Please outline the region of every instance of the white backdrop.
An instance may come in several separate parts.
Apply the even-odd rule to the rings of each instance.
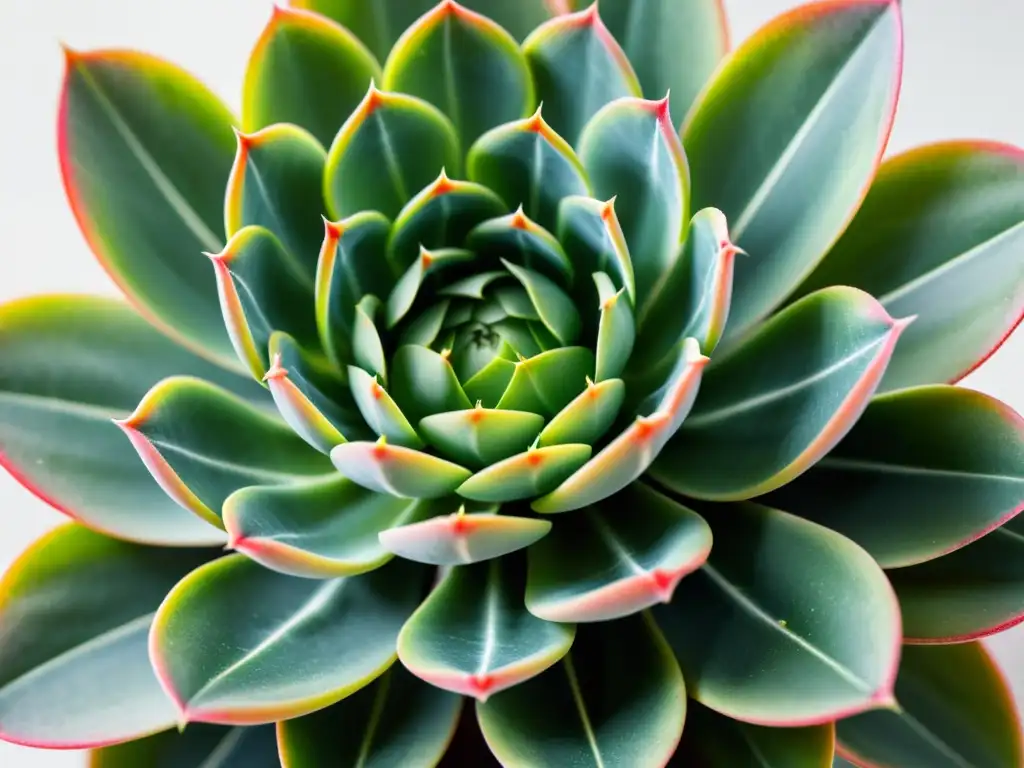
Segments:
[[[74,291],[113,294],[112,285],[89,254],[66,205],[57,168],[54,125],[62,69],[61,40],[78,49],[112,46],[137,47],[172,59],[202,77],[236,108],[247,54],[271,11],[271,0],[0,0],[0,195],[0,302],[32,292]],[[955,137],[988,138],[1024,144],[1024,107],[1019,74],[1024,71],[1024,3],[1019,0],[904,0],[907,46],[902,101],[890,147],[892,153],[923,142]],[[0,568],[6,568],[18,552],[62,518],[0,472]],[[1024,412],[1024,335],[1022,330],[981,370],[964,383],[993,395]],[[735,40],[744,38],[769,18],[796,4],[799,0],[725,0]],[[81,752],[38,752],[0,743],[0,764],[6,768],[69,768],[85,765]],[[1017,629],[990,642],[1007,668],[1019,701],[1024,702],[1024,629]]]

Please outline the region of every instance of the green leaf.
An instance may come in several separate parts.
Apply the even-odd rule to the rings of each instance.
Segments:
[[[377,442],[351,442],[335,447],[331,453],[331,458],[340,473],[366,488],[404,498],[430,499],[445,496],[455,491],[471,474],[470,470],[426,453],[400,446],[387,444],[383,437]]]
[[[625,289],[615,290],[612,280],[604,273],[598,272],[593,275],[600,302],[600,318],[597,337],[595,378],[598,382],[619,377],[627,365],[634,346],[636,335],[635,319],[628,298],[624,299]]]
[[[903,617],[905,643],[944,644],[971,640],[1002,632],[1024,620],[1024,521],[1018,516],[973,543],[935,560],[887,572],[899,600]]]
[[[504,260],[505,267],[525,289],[533,306],[544,325],[556,338],[560,345],[569,346],[577,340],[581,330],[581,323],[578,311],[569,296],[551,280],[539,273]]]
[[[323,581],[288,576],[266,569],[242,555],[227,555],[194,571],[171,590],[154,619],[150,642],[151,659],[164,688],[173,697],[184,720],[237,725],[261,724],[303,715],[330,705],[368,684],[394,663],[397,633],[423,595],[427,575],[422,567],[399,559],[365,575]]]
[[[631,301],[635,304],[636,290],[633,267],[628,246],[616,213],[614,196],[604,203],[592,198],[577,196],[564,198],[559,208],[558,237],[577,275],[590,275],[596,272],[605,272],[613,278],[616,288],[626,288]]]
[[[771,728],[745,723],[722,716],[692,700],[688,702],[687,721],[680,747],[669,766],[700,766],[704,768],[735,768],[739,766],[759,766],[763,768],[832,768],[835,742],[835,730],[832,724],[799,728]]]
[[[240,400],[221,388],[191,377],[175,376],[162,380],[147,393],[131,416],[117,422],[156,481],[172,500],[218,527],[223,527],[219,513],[224,500],[238,488],[259,484],[286,484],[332,473],[331,465],[327,458],[313,451],[284,424]]]
[[[857,286],[878,297],[887,310],[898,315],[919,314],[919,320],[907,332],[880,387],[882,391],[917,385],[958,380],[982,363],[1006,339],[1024,315],[1024,152],[1014,146],[977,142],[944,142],[905,153],[884,162],[852,224],[818,267],[796,292],[799,296],[823,285],[842,284]]]
[[[111,419],[127,416],[156,381],[182,371],[215,382],[264,409],[273,409],[264,389],[249,377],[237,375],[193,355],[158,332],[123,303],[110,299],[73,295],[43,295],[0,305],[0,463],[16,480],[43,501],[85,525],[118,538],[170,546],[223,543],[224,533],[182,509],[162,492]]]
[[[384,313],[382,302],[375,296],[368,294],[362,298],[355,308],[351,347],[353,363],[364,371],[386,383],[387,379],[387,370],[386,357],[380,332],[377,326],[377,321]]]
[[[505,558],[473,565],[462,565],[451,569],[404,626],[398,640],[398,658],[411,672],[432,685],[486,702],[491,696],[535,677],[559,661],[569,650],[575,634],[575,626],[546,622],[528,613],[523,606],[525,569],[520,558]]]
[[[494,359],[465,382],[464,389],[471,402],[477,401],[487,408],[497,408],[497,407],[518,369],[517,364],[497,355]]]
[[[642,97],[641,86],[628,57],[605,26],[595,4],[588,9],[555,17],[534,31],[522,45],[536,85],[538,99],[547,106],[551,124],[571,145],[575,145],[588,121],[605,105],[621,97]]]
[[[481,222],[505,213],[505,206],[495,193],[483,186],[475,183],[450,179],[443,168],[440,175],[420,192],[402,209],[395,222],[388,245],[388,257],[393,267],[400,275],[421,255],[421,249],[461,248],[469,232]]]
[[[434,414],[420,421],[419,430],[428,443],[453,460],[470,468],[481,469],[511,456],[533,443],[544,426],[544,418],[537,414],[521,411],[484,408],[481,404],[473,408]]]
[[[281,764],[286,768],[321,768],[328,765],[351,765],[363,768],[435,768],[453,738],[461,707],[461,698],[424,683],[396,664],[370,685],[332,706],[299,718],[279,723],[278,730]]]
[[[325,147],[330,145],[342,124],[358,105],[370,83],[381,78],[381,68],[373,54],[347,29],[320,16],[275,5],[270,19],[250,56],[246,71],[242,100],[242,119],[246,130],[254,131],[275,123],[293,123],[308,129]]]
[[[485,253],[494,258],[503,259],[543,273],[559,281],[564,285],[572,284],[573,268],[559,241],[548,231],[526,216],[521,205],[514,213],[483,222],[471,231],[467,238],[467,247],[478,253]]]
[[[592,452],[591,446],[583,444],[562,444],[540,448],[532,446],[523,452],[496,463],[476,473],[457,488],[456,492],[463,497],[480,501],[497,502],[506,502],[535,497],[550,492],[587,462]]]
[[[212,550],[155,548],[118,541],[69,523],[44,535],[19,557],[0,580],[0,621],[4,628],[0,644],[0,730],[5,740],[34,747],[63,749],[99,746],[156,733],[176,723],[173,703],[165,696],[148,662],[147,637],[153,615],[167,591],[183,576],[209,558]]]
[[[437,250],[430,250],[421,246],[418,258],[410,264],[389,295],[387,301],[387,327],[392,328],[400,322],[413,307],[428,277],[453,266],[475,259],[476,255],[473,251],[455,248],[445,248]]]
[[[405,94],[381,92],[372,83],[364,99],[342,126],[329,150],[324,182],[325,198],[332,217],[339,218],[370,210],[392,217],[444,168],[454,174],[459,172],[460,160],[458,138],[450,121],[438,110],[427,102]],[[352,178],[362,180],[357,184],[350,183]]]
[[[884,573],[866,552],[842,536],[816,524],[767,507],[746,503],[728,506],[704,505],[696,507],[711,526],[715,543],[708,561],[701,570],[682,580],[671,605],[655,608],[655,615],[675,651],[686,676],[691,697],[726,716],[759,725],[787,727],[817,725],[874,708],[892,705],[892,687],[900,655],[900,612]]]
[[[471,403],[463,390],[447,357],[422,346],[406,345],[398,348],[392,359],[392,376],[391,393],[397,403],[413,422],[418,424],[423,418],[444,412],[471,408]]]
[[[405,416],[388,393],[381,386],[375,377],[354,366],[348,366],[348,377],[352,395],[365,421],[376,434],[398,445],[414,448],[422,447],[423,443]]]
[[[247,366],[255,378],[262,379],[270,366],[269,341],[275,331],[285,331],[295,336],[300,343],[315,346],[317,336],[314,316],[302,310],[308,307],[313,297],[313,283],[303,275],[295,261],[285,249],[279,239],[265,228],[253,225],[241,229],[229,241],[220,254],[206,254],[213,262],[224,321],[237,355]]]
[[[199,353],[239,370],[222,322],[211,268],[201,251],[218,252],[224,245],[222,228],[224,192],[234,156],[233,116],[214,94],[190,74],[154,56],[124,50],[107,50],[82,53],[69,51],[58,122],[59,165],[73,213],[89,245],[108,273],[145,316],[162,330]]]
[[[729,50],[729,36],[724,5],[720,0],[647,0],[638,3],[631,0],[600,0],[600,13],[609,30],[621,44],[639,79],[645,96],[654,100],[670,92],[676,113],[681,116],[686,113]]]
[[[656,604],[669,602],[680,580],[705,562],[711,549],[712,537],[710,528],[699,515],[643,484],[635,483],[605,502],[560,520],[553,532],[529,549],[529,574],[525,605],[535,615],[550,621],[569,622],[591,622],[608,621],[639,612]]]
[[[739,339],[786,298],[814,267],[842,231],[861,202],[874,175],[889,136],[902,70],[902,30],[900,5],[892,0],[854,0],[801,7],[768,23],[737,50],[718,71],[686,120],[682,138],[691,162],[694,206],[719,208],[731,224],[733,239],[754,257],[736,265],[733,302],[726,341]]]
[[[594,354],[586,347],[566,347],[543,352],[514,364],[515,368],[508,386],[497,405],[501,409],[520,410],[538,413],[547,417],[552,417],[568,404],[585,387],[587,378],[594,371]]]
[[[315,285],[315,314],[318,333],[322,348],[339,368],[352,361],[351,341],[355,320],[355,308],[365,295],[384,296],[391,290],[393,282],[386,258],[386,245],[391,225],[389,220],[380,213],[369,211],[355,214],[338,222],[324,221],[325,233],[319,256]]]
[[[686,713],[686,695],[682,674],[664,638],[646,613],[613,623],[600,623],[578,627],[572,649],[560,664],[533,679],[502,692],[477,705],[479,724],[491,750],[502,764],[549,768],[628,765],[640,768],[663,766],[677,747]]]
[[[280,768],[275,730],[273,726],[251,727],[227,727],[197,723],[189,724],[183,732],[169,730],[144,739],[111,746],[92,752],[88,768],[189,768],[214,764],[219,768]]]
[[[449,0],[444,0],[413,23],[396,42],[387,59],[384,70],[383,88],[414,95],[434,104],[450,118],[464,147],[468,147],[482,134],[497,125],[525,117],[534,108],[534,89],[527,63],[515,39],[493,21]]]
[[[225,502],[223,512],[224,523],[229,535],[229,546],[266,567],[289,575],[312,578],[330,578],[355,575],[376,569],[391,559],[391,553],[379,543],[378,534],[394,526],[403,525],[423,516],[425,505],[366,490],[341,476],[283,487],[248,487],[234,493]]]
[[[686,156],[669,114],[668,97],[660,101],[647,101],[636,98],[622,98],[601,109],[588,124],[579,140],[579,156],[589,175],[597,198],[615,197],[615,209],[631,257],[636,283],[636,309],[638,329],[643,330],[649,310],[659,298],[685,238],[689,220],[690,179]]]
[[[811,467],[839,442],[863,412],[883,374],[896,342],[910,319],[892,320],[874,298],[854,288],[842,286],[821,290],[776,315],[730,353],[719,355],[707,370],[699,397],[685,424],[652,467],[653,477],[675,491],[699,498],[726,500],[751,498],[783,486]],[[766,445],[778,447],[765,452]]]
[[[471,147],[467,159],[468,177],[495,191],[509,208],[521,207],[526,216],[547,228],[556,226],[559,201],[568,195],[590,195],[586,173],[571,146],[547,124],[539,107],[532,117],[497,126],[480,137]]]
[[[663,387],[642,402],[635,420],[595,456],[550,493],[534,501],[530,508],[545,514],[559,513],[582,508],[620,491],[642,475],[656,459],[690,412],[701,384],[703,370],[709,359],[700,353],[695,341],[690,339],[680,352],[675,368]]]
[[[897,568],[927,561],[955,550],[1005,522],[1024,507],[1024,420],[1009,407],[982,393],[939,384],[876,396],[844,439],[806,473],[769,496],[771,504],[834,529],[862,545],[884,568]]]
[[[555,415],[539,435],[538,446],[543,447],[556,444],[577,443],[593,445],[612,427],[620,411],[625,395],[625,386],[621,379],[607,379],[598,384],[589,381],[585,390]]]
[[[998,768],[1020,764],[1023,759],[1019,720],[1008,684],[980,642],[960,645],[904,648],[896,690],[899,710],[873,712],[838,722],[839,751],[854,762],[935,768]]]

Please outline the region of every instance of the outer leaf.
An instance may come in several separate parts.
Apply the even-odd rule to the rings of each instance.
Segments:
[[[677,747],[686,713],[686,695],[682,675],[661,633],[646,613],[611,624],[601,623],[579,627],[571,652],[558,665],[536,678],[498,694],[477,706],[479,722],[489,747],[503,765],[527,765],[542,768],[631,765],[640,768],[663,766]]]
[[[15,479],[42,500],[85,525],[120,538],[169,546],[223,543],[224,533],[181,509],[162,492],[110,419],[126,416],[157,380],[181,371],[212,380],[265,408],[269,403],[264,390],[250,378],[243,378],[194,356],[159,333],[123,303],[102,298],[48,295],[19,300],[0,307],[0,463]]]
[[[527,450],[490,466],[476,473],[457,488],[456,492],[465,498],[490,502],[505,502],[531,498],[550,492],[587,462],[592,452],[591,446],[580,444],[563,444],[539,448],[532,446]]]
[[[835,287],[817,292],[786,309],[763,326],[731,354],[717,357],[707,372],[697,404],[677,436],[672,440],[651,470],[655,479],[678,492],[701,498],[727,500],[750,498],[774,490],[802,474],[838,443],[862,413],[883,374],[899,335],[911,319],[893,320],[873,298],[855,288]],[[777,450],[763,451],[765,445],[778,446]]]
[[[419,429],[427,441],[453,460],[471,468],[482,469],[517,453],[535,440],[544,424],[543,416],[523,411],[501,410],[486,408],[479,404],[474,408],[440,413],[427,417],[420,422]]]
[[[900,654],[900,612],[886,577],[866,552],[840,535],[818,525],[766,507],[747,503],[726,508],[714,505],[698,507],[715,534],[710,560],[700,571],[681,581],[671,606],[655,608],[655,615],[678,656],[689,682],[691,696],[721,714],[755,724],[788,727],[820,724],[892,703],[892,689]]]
[[[371,81],[381,78],[381,69],[375,57],[349,30],[316,14],[274,6],[271,18],[251,54],[246,71],[242,103],[242,119],[246,130],[254,131],[275,123],[293,123],[306,128],[325,146],[330,146],[339,128],[359,103]]]
[[[833,756],[835,744],[835,727],[831,724],[799,728],[770,728],[752,725],[720,715],[691,699],[688,703],[688,719],[679,750],[669,763],[669,767],[697,765],[703,768],[734,768],[738,766],[758,766],[762,768],[833,768]]]
[[[726,339],[737,339],[779,304],[819,261],[859,206],[880,160],[890,132],[902,70],[902,31],[899,4],[893,0],[851,0],[847,2],[810,4],[775,19],[750,38],[717,73],[687,119],[682,138],[692,165],[694,207],[716,206],[728,217],[735,241],[754,257],[737,265],[731,318]]]
[[[875,398],[847,436],[804,475],[772,494],[770,503],[844,534],[866,548],[883,567],[894,568],[921,563],[959,548],[1015,516],[1024,506],[1024,421],[1011,408],[979,392],[947,386],[911,388]]]
[[[889,577],[899,599],[903,615],[905,642],[925,644],[940,644],[967,641],[1001,632],[1024,621],[1024,522],[1018,516],[972,544],[935,560],[889,572]]]
[[[558,662],[569,650],[575,634],[575,626],[550,623],[534,617],[522,607],[526,572],[520,559],[505,558],[452,569],[403,627],[398,643],[399,659],[410,671],[435,686],[485,701],[491,696],[534,677]]]
[[[116,745],[92,752],[88,768],[189,768],[206,764],[213,760],[218,768],[280,768],[275,732],[273,727],[231,728],[198,723],[189,725],[183,732],[169,730],[141,740]]]
[[[117,422],[160,487],[175,502],[213,524],[222,527],[219,511],[226,497],[239,488],[257,484],[286,484],[332,472],[329,460],[312,450],[285,425],[213,385],[188,377],[169,377],[150,390],[130,417]]]
[[[327,154],[318,140],[305,130],[289,124],[275,124],[252,134],[238,134],[238,148],[226,194],[225,209],[225,228],[229,238],[248,225],[258,225],[269,230],[281,241],[304,280],[312,285],[316,271],[316,264],[322,240],[323,214],[322,181]]]
[[[529,576],[525,602],[531,613],[547,620],[583,622],[608,621],[638,612],[658,603],[669,603],[679,581],[705,562],[711,549],[712,531],[700,516],[643,484],[633,484],[605,503],[559,521],[553,532],[529,549]]]
[[[156,615],[150,637],[150,656],[163,686],[176,703],[184,720],[231,724],[259,724],[300,716],[331,704],[371,682],[393,663],[396,635],[422,595],[425,574],[420,566],[399,560],[363,576],[322,581],[290,577],[266,569],[241,555],[228,555],[196,570],[172,589]]]
[[[619,98],[642,96],[641,86],[628,57],[605,26],[597,7],[595,3],[587,9],[576,13],[559,15],[534,31],[522,45],[536,85],[538,100],[548,105],[548,116],[555,129],[571,144],[575,144],[590,118],[607,104]],[[657,97],[666,93],[663,88]]]
[[[690,0],[684,3],[673,0],[649,0],[639,3],[628,0],[601,0],[600,13],[612,33],[621,44],[643,87],[643,94],[649,98],[659,98],[670,92],[676,113],[684,116],[729,49],[729,36],[723,0]]]
[[[840,752],[858,765],[880,764],[935,768],[996,768],[1020,764],[1023,759],[1019,721],[1008,685],[980,642],[950,646],[905,648],[896,687],[900,710],[868,713],[836,724]]]
[[[222,226],[223,195],[234,152],[233,118],[228,109],[200,82],[176,66],[154,57],[129,51],[111,50],[86,53],[69,52],[58,121],[58,137],[61,172],[73,213],[89,245],[105,269],[142,312],[162,330],[205,356],[239,369],[222,323],[210,266],[200,255],[202,251],[218,252],[223,247]]]
[[[889,311],[898,314],[917,314],[921,317],[904,339],[882,384],[881,390],[958,380],[978,366],[1008,337],[1024,316],[1024,150],[995,143],[946,142],[914,150],[885,161],[851,227],[797,292],[798,296],[823,285],[844,284],[860,287],[876,296]]]
[[[360,766],[364,768],[390,768],[394,766],[413,768],[433,768],[440,760],[454,733],[461,707],[461,698],[419,681],[400,665],[394,665],[375,682],[334,705],[301,718],[281,722],[277,726],[281,763],[285,768],[318,768],[332,764]]]
[[[527,116],[534,105],[534,89],[527,63],[514,38],[493,21],[451,0],[443,0],[409,27],[396,42],[388,56],[384,71],[384,88],[418,96],[440,108],[452,121],[464,147],[470,146],[479,136],[494,126]]]
[[[335,447],[331,453],[331,458],[340,473],[367,489],[400,497],[428,499],[441,497],[453,493],[472,473],[463,467],[425,453],[405,447],[387,444],[382,437],[378,442],[351,442]]]
[[[659,102],[624,97],[604,107],[588,124],[579,141],[579,154],[597,198],[615,197],[615,207],[631,257],[636,279],[637,328],[643,330],[649,310],[659,298],[686,234],[689,217],[690,180],[686,157],[669,114],[668,96]]]
[[[329,151],[324,183],[326,203],[333,219],[372,210],[393,218],[415,194],[437,176],[439,170],[446,168],[454,174],[458,172],[460,161],[458,138],[452,123],[437,109],[425,101],[403,94],[381,92],[372,83],[364,99],[340,129]],[[351,184],[349,178],[362,179],[360,184]]]
[[[68,523],[40,538],[17,560],[0,581],[0,617],[4,629],[0,642],[0,734],[6,741],[38,747],[75,748],[103,745],[144,736],[167,728],[175,722],[175,708],[164,695],[149,665],[145,642],[153,614],[165,594],[177,580],[210,557],[210,550],[162,549],[117,541]]]
[[[545,122],[540,106],[532,117],[500,125],[485,133],[471,147],[467,160],[467,170],[470,178],[495,191],[511,209],[520,206],[527,216],[544,227],[553,228],[556,223],[559,202],[568,195],[590,195],[586,173],[571,146]]]
[[[268,568],[290,575],[313,578],[328,578],[357,575],[378,568],[391,559],[391,553],[379,543],[378,534],[394,526],[403,525],[423,516],[425,505],[366,490],[340,476],[286,487],[249,487],[232,494],[224,504],[223,517],[229,536],[229,546]]]

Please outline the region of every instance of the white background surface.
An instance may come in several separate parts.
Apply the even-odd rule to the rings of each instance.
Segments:
[[[236,109],[247,55],[271,11],[270,0],[0,0],[0,215],[0,302],[29,293],[63,291],[114,294],[113,286],[90,256],[65,202],[57,168],[54,124],[63,63],[59,40],[79,49],[113,46],[136,47],[171,59],[202,77]],[[1019,0],[904,0],[907,48],[901,106],[890,146],[890,153],[921,143],[954,137],[987,138],[1024,144],[1024,95],[1020,79],[1024,69],[1024,3]],[[6,568],[18,552],[62,518],[0,472],[0,568]],[[995,395],[1024,412],[1024,334],[1023,330],[965,384]],[[726,0],[735,42],[741,40],[768,19],[794,5],[798,0]],[[0,766],[7,768],[68,768],[85,765],[81,752],[40,752],[0,743]],[[1024,628],[1005,633],[990,644],[1004,662],[1019,701],[1024,702]]]

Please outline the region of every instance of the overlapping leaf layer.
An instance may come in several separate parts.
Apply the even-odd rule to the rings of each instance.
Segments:
[[[860,765],[1008,768],[1022,763],[1019,729],[1002,680],[976,640],[1024,619],[1024,552],[1016,516],[1024,504],[1024,421],[1001,402],[951,385],[1009,334],[1024,312],[1024,152],[997,144],[946,143],[882,163],[900,84],[903,28],[896,0],[816,2],[773,21],[728,56],[724,14],[714,0],[573,3],[511,0],[305,0],[275,11],[248,64],[240,123],[195,79],[167,62],[121,51],[70,52],[60,118],[61,165],[73,210],[93,250],[148,323],[122,304],[84,297],[44,297],[0,307],[0,459],[27,487],[76,519],[30,548],[0,584],[0,738],[35,746],[95,748],[93,766],[552,766],[830,767],[834,758]]]

